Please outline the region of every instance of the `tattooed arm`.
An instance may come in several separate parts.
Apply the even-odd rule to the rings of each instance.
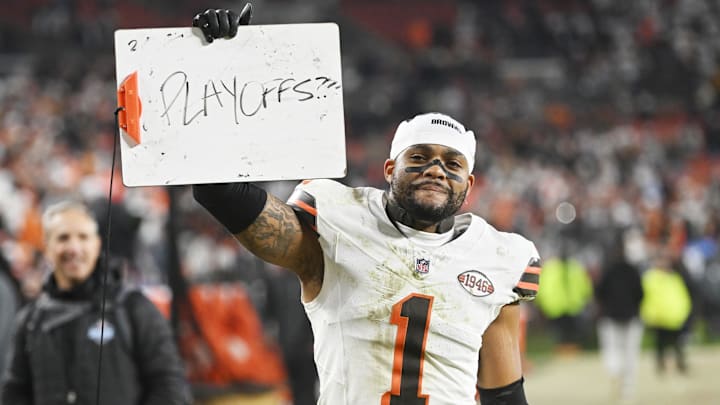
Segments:
[[[292,207],[268,193],[266,204],[258,217],[248,228],[234,235],[239,242],[255,255],[268,262],[291,270],[297,274],[302,284],[302,298],[306,303],[316,297],[322,285],[323,275],[323,254],[316,234],[308,227],[300,222]]]
[[[303,300],[310,301],[319,293],[323,277],[323,255],[316,233],[306,225],[302,225],[291,206],[282,202],[262,189],[250,183],[221,183],[213,184],[192,185],[194,198],[234,235],[236,239],[250,251],[263,260],[294,271],[300,279],[303,289]]]

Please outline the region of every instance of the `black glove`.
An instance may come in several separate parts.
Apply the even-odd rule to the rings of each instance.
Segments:
[[[199,27],[202,31],[204,36],[208,43],[212,43],[214,39],[225,37],[232,38],[236,35],[237,31],[239,25],[249,25],[252,14],[252,7],[251,3],[246,3],[239,15],[232,10],[222,9],[209,9],[195,15],[192,22],[192,26]]]

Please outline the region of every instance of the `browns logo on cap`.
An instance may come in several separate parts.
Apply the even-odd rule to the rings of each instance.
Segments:
[[[398,155],[410,146],[421,144],[437,144],[453,148],[464,155],[469,165],[469,171],[472,172],[475,160],[476,141],[473,131],[467,131],[463,125],[448,115],[433,112],[418,115],[411,119],[404,121],[398,126],[393,139],[390,152],[390,159],[396,159]]]

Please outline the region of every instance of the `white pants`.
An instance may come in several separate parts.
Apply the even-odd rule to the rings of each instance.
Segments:
[[[605,366],[613,379],[618,383],[621,397],[628,398],[634,394],[636,371],[640,353],[643,330],[642,322],[637,318],[624,323],[619,322],[606,318],[601,318],[598,322],[598,334],[600,349]]]

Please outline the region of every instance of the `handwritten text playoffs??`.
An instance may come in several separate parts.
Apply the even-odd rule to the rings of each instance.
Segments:
[[[230,80],[208,80],[196,90],[196,86],[191,84],[185,72],[178,71],[169,75],[160,86],[160,93],[163,106],[162,117],[169,126],[177,124],[189,125],[200,116],[207,117],[214,109],[232,108],[236,125],[242,116],[251,117],[270,106],[290,102],[304,102],[327,98],[341,90],[340,84],[331,78],[323,76],[296,79],[291,77],[272,79],[264,82],[254,81],[240,81],[236,75]],[[196,101],[200,101],[199,107]]]

